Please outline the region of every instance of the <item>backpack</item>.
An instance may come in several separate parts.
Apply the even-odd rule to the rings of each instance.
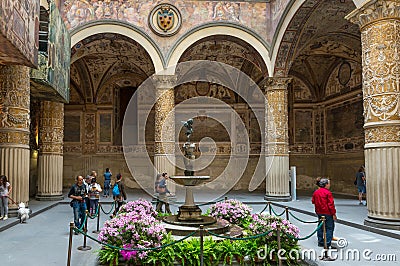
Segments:
[[[119,188],[118,183],[115,183],[115,184],[112,191],[113,196],[115,196],[115,197],[120,195],[120,191]]]

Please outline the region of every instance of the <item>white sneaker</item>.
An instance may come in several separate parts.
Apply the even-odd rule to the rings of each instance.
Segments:
[[[0,216],[0,220],[4,219],[3,218],[3,216]]]
[[[3,220],[7,220],[8,218],[7,214],[6,216],[4,216]]]

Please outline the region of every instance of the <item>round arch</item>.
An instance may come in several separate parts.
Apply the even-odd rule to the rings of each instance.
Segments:
[[[243,27],[235,24],[223,23],[209,23],[195,28],[185,34],[176,41],[167,57],[166,61],[166,68],[172,67],[173,70],[175,65],[176,66],[184,52],[193,44],[198,41],[206,37],[217,35],[228,35],[242,40],[247,43],[255,49],[260,55],[264,62],[266,66],[268,71],[268,75],[271,75],[272,65],[269,56],[269,46],[255,33],[250,30]]]
[[[81,41],[90,36],[101,33],[116,33],[128,37],[137,42],[142,46],[149,55],[153,63],[154,67],[156,73],[164,69],[164,62],[162,54],[158,47],[152,39],[145,33],[133,25],[129,25],[125,23],[121,22],[106,20],[96,21],[92,23],[87,23],[82,26],[75,29],[71,32],[71,48],[80,41]]]

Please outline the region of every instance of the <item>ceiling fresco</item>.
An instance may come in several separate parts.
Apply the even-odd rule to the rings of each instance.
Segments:
[[[184,62],[192,60],[206,60],[217,61],[234,67],[248,75],[255,83],[259,83],[264,77],[268,75],[266,67],[261,57],[256,50],[242,40],[228,36],[212,36],[200,40],[187,49],[178,62]]]
[[[349,61],[361,63],[361,47],[360,32],[358,26],[351,23],[343,18],[356,8],[354,4],[351,0],[343,0],[339,1],[325,0],[321,1],[311,0],[307,0],[296,13],[286,30],[279,48],[274,75],[281,76],[291,75],[301,79],[310,89],[315,101],[321,101],[325,96],[324,90],[328,78],[333,69],[344,61]]]
[[[155,71],[150,57],[140,44],[126,37],[116,34],[106,33],[91,36],[78,43],[72,48],[71,55],[71,87],[74,88],[76,94],[71,100],[80,102],[93,103],[98,101],[105,88],[108,88],[111,82],[113,86],[124,87],[136,87]]]

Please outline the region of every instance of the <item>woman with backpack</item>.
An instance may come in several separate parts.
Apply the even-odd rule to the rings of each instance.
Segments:
[[[113,187],[112,191],[115,207],[115,209],[113,215],[111,218],[117,214],[119,210],[119,209],[122,205],[124,200],[127,200],[127,198],[123,181],[122,180],[122,176],[119,172],[116,177],[116,181]]]

